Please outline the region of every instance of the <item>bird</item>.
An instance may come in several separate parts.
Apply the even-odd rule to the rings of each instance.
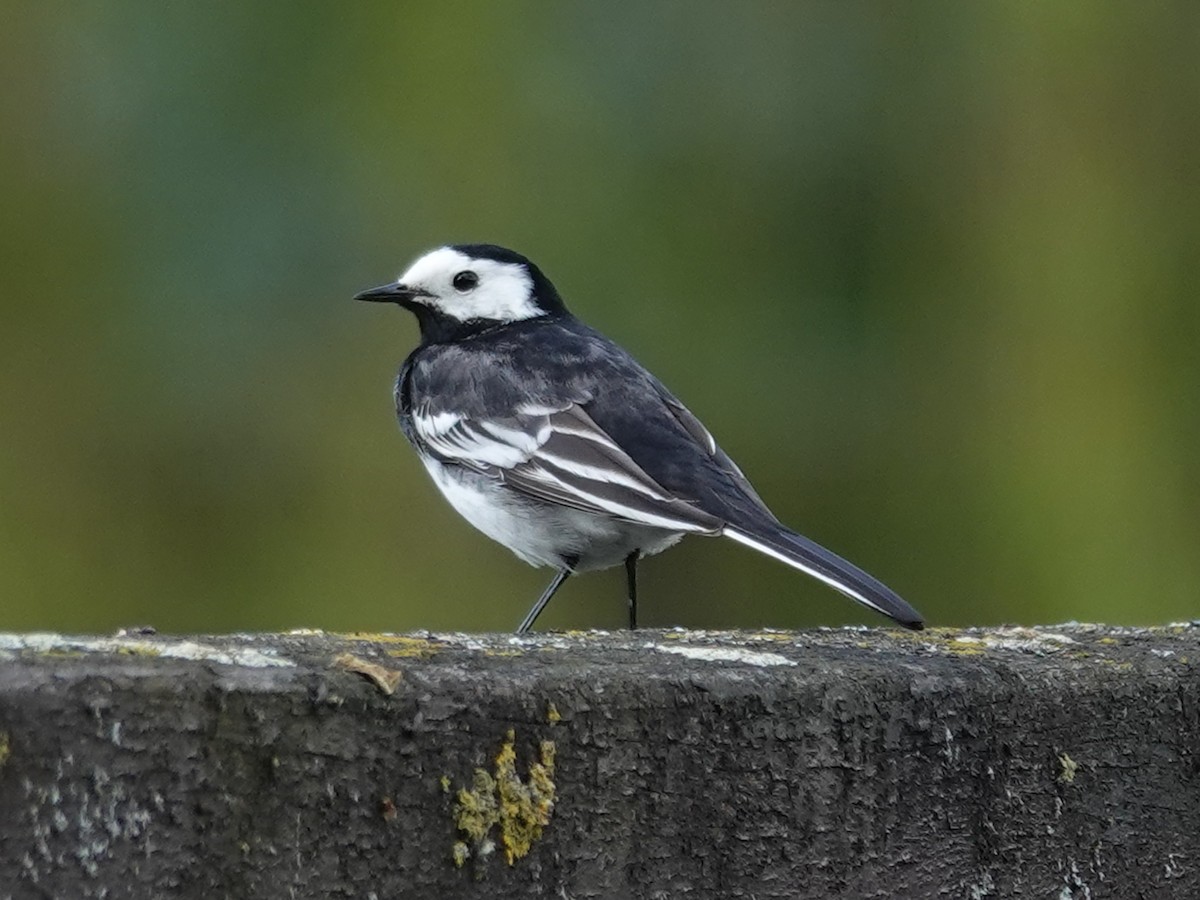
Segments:
[[[857,602],[915,631],[924,628],[922,616],[895,592],[863,570],[782,524],[697,417],[628,352],[574,316],[549,278],[527,256],[493,244],[451,244],[424,253],[393,282],[357,293],[355,300],[396,304],[416,316],[419,344],[403,362],[393,388],[398,424],[439,490],[463,519],[531,565],[555,569],[555,575],[516,629],[526,634],[560,587],[573,574],[624,565],[629,629],[637,629],[637,567],[639,560],[668,549],[687,535],[724,536],[808,574]]]

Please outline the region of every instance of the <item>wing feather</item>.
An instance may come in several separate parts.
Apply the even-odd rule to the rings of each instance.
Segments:
[[[677,531],[717,533],[725,523],[688,502],[671,494],[651,477],[595,423],[580,404],[572,403],[556,410],[542,406],[521,408],[515,416],[487,421],[456,414],[419,409],[413,412],[412,423],[416,437],[443,461],[457,463],[500,480],[528,496],[638,524]]]
[[[704,447],[716,463],[761,512],[765,513],[773,519],[774,515],[733,460],[718,446],[713,436],[697,417],[680,402],[672,396],[666,395],[663,399],[668,409],[684,429],[700,444]]]

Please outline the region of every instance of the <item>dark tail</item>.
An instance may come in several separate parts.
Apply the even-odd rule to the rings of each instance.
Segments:
[[[861,569],[812,541],[775,523],[751,530],[731,525],[725,526],[724,535],[809,574],[856,601],[891,618],[903,626],[915,630],[923,630],[924,624],[921,615],[892,590]]]

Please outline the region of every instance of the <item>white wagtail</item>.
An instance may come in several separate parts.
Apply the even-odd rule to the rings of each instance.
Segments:
[[[687,534],[729,537],[813,576],[860,603],[916,630],[924,627],[920,614],[890,589],[859,568],[781,524],[698,419],[627,352],[571,315],[550,280],[525,256],[490,244],[441,247],[419,258],[396,282],[359,293],[355,299],[396,303],[416,314],[421,342],[402,364],[394,391],[400,426],[445,498],[467,521],[532,565],[553,567],[558,572],[523,620],[517,633],[526,632],[569,574],[625,564],[630,628],[636,628],[636,566],[639,559],[670,547]]]

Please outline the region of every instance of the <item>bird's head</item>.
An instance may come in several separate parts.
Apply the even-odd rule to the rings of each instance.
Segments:
[[[536,265],[520,254],[494,245],[475,244],[445,246],[427,253],[415,261],[395,282],[359,293],[355,299],[398,304],[417,315],[424,341],[441,340],[490,327],[567,312],[556,289]]]

